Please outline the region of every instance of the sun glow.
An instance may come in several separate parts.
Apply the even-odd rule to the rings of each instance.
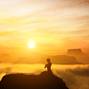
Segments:
[[[36,42],[33,40],[29,40],[28,43],[28,48],[35,48],[36,46]]]

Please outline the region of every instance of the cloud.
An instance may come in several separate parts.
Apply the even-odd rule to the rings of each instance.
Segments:
[[[85,37],[84,38],[86,41],[86,36],[89,35],[89,11],[88,13],[89,7],[89,0],[14,0],[16,1],[10,0],[4,0],[0,1],[0,37],[4,37],[0,39],[7,39],[7,38],[11,40],[15,40],[16,41],[18,39],[25,39],[28,37],[34,36],[33,37],[33,38],[37,36],[42,37],[42,34],[44,38],[49,35],[49,37],[52,37],[52,39],[59,38],[64,39],[69,37],[70,38],[75,39],[77,35],[80,39],[81,38]],[[25,34],[29,33],[28,34],[28,35]]]

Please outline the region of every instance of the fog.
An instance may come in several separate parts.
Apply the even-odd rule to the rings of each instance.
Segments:
[[[53,73],[59,77],[60,77],[64,80],[66,84],[69,88],[70,89],[89,89],[89,65],[53,65],[52,68]],[[0,64],[0,79],[2,79],[2,78],[5,74],[12,73],[20,73],[35,74],[39,74],[43,71],[45,71],[44,66],[43,64]]]

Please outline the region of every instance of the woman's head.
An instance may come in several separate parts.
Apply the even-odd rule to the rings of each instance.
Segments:
[[[47,58],[47,62],[51,62],[51,59],[49,58]]]

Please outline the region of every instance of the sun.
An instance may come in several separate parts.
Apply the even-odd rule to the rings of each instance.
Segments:
[[[36,42],[35,41],[31,39],[31,40],[28,41],[28,48],[32,48],[31,49],[36,47]]]

